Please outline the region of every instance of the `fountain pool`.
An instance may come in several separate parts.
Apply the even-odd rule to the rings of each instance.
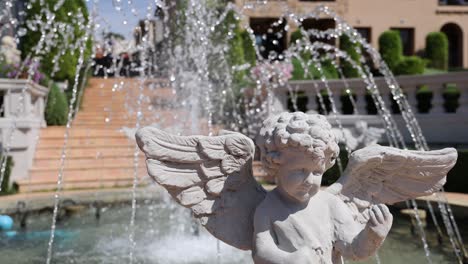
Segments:
[[[200,228],[190,215],[190,211],[177,205],[165,193],[159,192],[155,198],[138,202],[135,220],[135,240],[134,263],[252,263],[250,252],[238,250],[223,243],[220,246],[220,256],[218,260],[217,245],[216,241],[204,228]],[[86,263],[90,264],[99,263],[128,263],[130,246],[128,240],[128,219],[132,209],[129,204],[120,203],[107,205],[102,208],[99,221],[95,216],[95,208],[90,206],[58,222],[56,232],[53,255],[54,263]],[[47,243],[50,233],[50,213],[42,213],[30,217],[26,231],[17,226],[10,232],[0,234],[0,255],[3,263],[32,264],[46,261]],[[409,218],[401,214],[396,209],[391,212],[395,215],[394,226],[379,253],[382,263],[425,263],[424,252],[417,235],[412,235],[410,231],[411,225]],[[434,263],[453,263],[456,259],[448,242],[438,246],[437,237],[433,226],[429,225],[427,229],[428,242],[432,249],[431,256]],[[460,228],[464,237],[468,239],[468,223],[460,220]],[[374,258],[364,262],[352,262],[355,263],[375,263]],[[159,187],[149,187],[149,190]]]

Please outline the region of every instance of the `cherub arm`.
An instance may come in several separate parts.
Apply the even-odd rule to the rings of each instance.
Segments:
[[[284,264],[295,263],[299,264],[312,263],[318,263],[319,261],[318,257],[312,249],[304,247],[294,252],[289,252],[279,249],[273,238],[273,229],[269,215],[268,209],[261,206],[255,211],[254,222],[254,240],[253,259],[256,264]]]
[[[341,205],[337,207],[337,217],[341,219],[334,220],[337,224],[335,237],[336,237],[335,248],[344,257],[348,259],[357,260],[365,259],[375,254],[385,239],[392,225],[393,218],[387,207],[383,204],[375,205],[370,208],[368,212],[368,221],[364,228],[354,220],[350,211],[345,204],[341,203]]]

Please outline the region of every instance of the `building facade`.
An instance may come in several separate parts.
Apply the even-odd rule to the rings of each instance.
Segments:
[[[424,50],[426,37],[430,32],[441,31],[447,35],[449,42],[449,65],[453,68],[468,68],[468,1],[464,0],[334,0],[323,1],[311,0],[306,1],[296,0],[269,0],[265,6],[249,9],[245,11],[246,16],[243,23],[250,25],[256,34],[272,34],[271,24],[285,16],[285,10],[304,15],[310,13],[319,5],[327,5],[361,33],[377,49],[379,36],[385,31],[391,29],[399,30],[402,39],[405,55],[412,55],[417,54]],[[334,27],[334,20],[326,17],[318,20],[312,19],[304,21],[303,25],[306,29],[310,27],[325,29]],[[290,30],[279,39],[280,45],[286,46],[295,26],[285,18],[284,22],[290,26]],[[240,6],[245,4],[249,0],[236,0],[236,4]]]

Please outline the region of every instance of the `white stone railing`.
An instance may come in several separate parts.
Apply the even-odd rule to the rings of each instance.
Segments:
[[[468,72],[455,72],[455,73],[409,76],[397,76],[397,81],[404,92],[412,109],[420,123],[423,130],[427,136],[429,142],[442,143],[459,143],[468,144]],[[316,100],[317,96],[315,85],[321,90],[325,89],[323,82],[316,80],[306,80],[304,81],[290,81],[290,88],[294,91],[304,92],[307,99],[306,109],[300,109],[308,111],[312,110],[316,111],[320,108]],[[366,86],[362,79],[346,79],[347,85],[355,95],[356,106],[361,118],[365,119],[372,123],[378,122],[375,118],[367,113],[366,90]],[[444,107],[444,92],[448,85],[455,85],[460,94],[458,101],[458,107],[455,113],[447,113]],[[425,85],[432,93],[431,107],[428,113],[419,113],[417,107],[418,102],[416,96],[418,89]],[[337,109],[341,114],[342,102],[339,97],[344,93],[346,86],[344,80],[329,80],[328,84],[333,94],[333,98]],[[285,87],[277,89],[273,108],[277,111],[288,111],[289,90]],[[391,110],[391,97],[390,90],[383,77],[376,77],[375,80],[387,108]],[[354,116],[342,115],[341,118],[351,123],[357,118]],[[404,126],[401,115],[395,112],[394,115],[396,121]]]
[[[32,82],[28,83],[27,80],[0,79],[0,89],[3,99],[3,111],[0,120],[0,140],[3,147],[9,145],[10,149],[9,155],[13,157],[14,164],[10,179],[10,183],[18,179],[26,178],[29,169],[32,165],[38,136],[41,128],[47,126],[44,119],[45,101],[47,97],[48,89]],[[9,137],[11,132],[13,132],[13,136]],[[24,95],[23,88],[26,88]]]

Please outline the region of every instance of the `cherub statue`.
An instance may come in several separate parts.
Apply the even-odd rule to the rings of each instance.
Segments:
[[[10,36],[4,36],[1,40],[0,51],[0,55],[3,55],[6,64],[16,64],[20,62],[21,60],[21,53],[17,48],[17,46],[14,38]]]
[[[360,120],[355,123],[354,128],[332,128],[334,134],[339,143],[343,143],[346,145],[347,149],[352,151],[366,147],[377,143],[385,132],[385,130],[380,128],[373,127],[369,127],[366,121]]]
[[[174,136],[152,127],[141,128],[136,135],[138,144],[146,155],[149,175],[162,186],[182,205],[189,208],[211,234],[230,245],[245,250],[252,250],[254,263],[341,263],[343,258],[356,260],[366,258],[374,254],[384,241],[392,225],[392,216],[385,204],[391,204],[400,201],[430,194],[439,190],[445,182],[447,172],[454,166],[457,158],[456,150],[450,148],[427,152],[403,150],[375,145],[358,150],[352,154],[343,176],[334,184],[326,189],[320,189],[322,174],[333,165],[340,152],[329,123],[324,116],[297,113],[284,113],[268,118],[264,123],[257,140],[263,164],[268,173],[277,177],[277,187],[268,193],[254,180],[252,173],[252,163],[255,147],[253,141],[242,134],[224,131],[218,136]]]

